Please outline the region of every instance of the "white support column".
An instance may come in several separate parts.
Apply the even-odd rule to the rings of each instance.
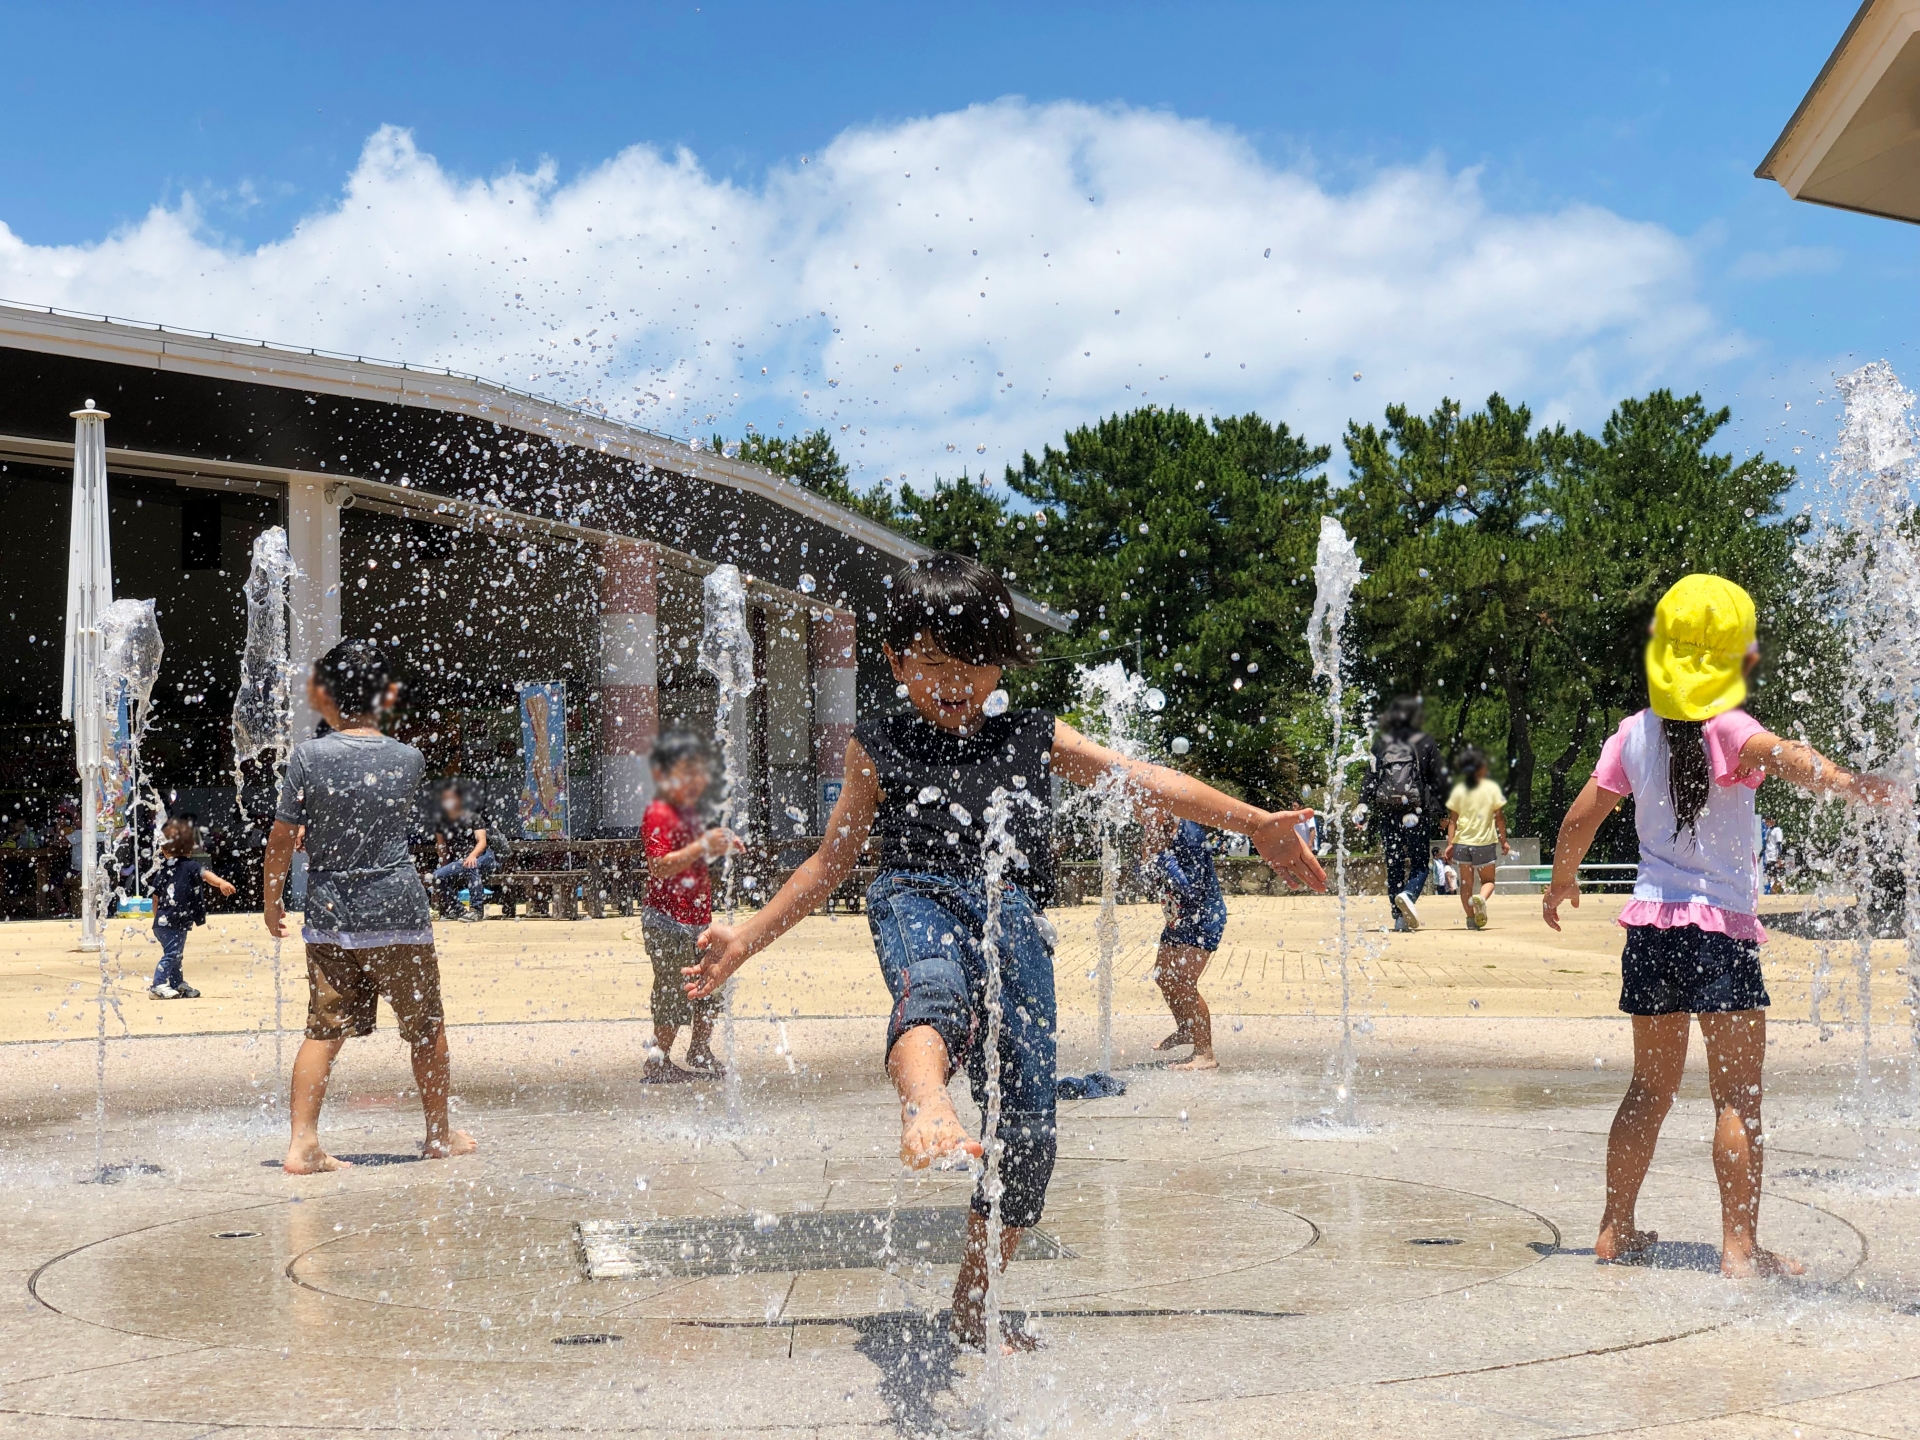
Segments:
[[[338,482],[296,479],[289,483],[287,532],[290,552],[296,571],[289,588],[291,617],[289,657],[294,666],[294,741],[311,737],[318,718],[306,706],[304,682],[305,668],[342,638],[341,607],[341,508],[332,492]]]
[[[813,673],[813,725],[817,788],[817,822],[823,830],[844,781],[846,747],[852,736],[857,716],[857,664],[855,620],[851,611],[821,610],[810,625],[810,655]]]
[[[769,834],[777,838],[813,833],[818,819],[814,791],[813,722],[807,621],[804,610],[769,606],[765,612],[766,652],[766,729],[770,814],[766,817]]]
[[[659,729],[657,675],[658,555],[650,543],[609,542],[601,548],[600,687],[599,765],[601,790],[600,829],[637,833],[653,792],[649,757]]]

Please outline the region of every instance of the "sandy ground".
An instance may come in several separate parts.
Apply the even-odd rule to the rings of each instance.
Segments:
[[[1429,897],[1421,909],[1427,924],[1418,934],[1392,934],[1383,898],[1357,897],[1348,915],[1351,992],[1356,1009],[1378,1016],[1603,1017],[1617,1014],[1620,898],[1589,897],[1556,934],[1541,923],[1537,899],[1496,895],[1487,932],[1468,931],[1453,897]],[[652,978],[634,918],[570,921],[535,919],[438,924],[437,935],[448,1021],[456,1025],[643,1018],[649,1013]],[[275,1030],[275,944],[254,916],[215,916],[188,944],[185,970],[203,994],[199,1001],[155,1001],[145,991],[160,949],[145,926],[117,920],[108,929],[109,1034],[139,1036],[258,1033]],[[1327,1014],[1342,1003],[1338,902],[1320,897],[1233,897],[1225,940],[1202,985],[1210,1004],[1228,1016]],[[737,982],[736,1012],[743,1017],[838,1017],[885,1014],[889,1004],[863,916],[812,916],[746,968]],[[94,1037],[98,1022],[100,958],[77,951],[74,922],[26,921],[0,925],[0,1043]],[[1858,1000],[1857,947],[1776,935],[1763,952],[1776,1020],[1812,1019],[1816,972],[1830,967],[1819,1019],[1851,1020]],[[1118,1015],[1165,1013],[1149,975],[1161,920],[1157,906],[1122,906],[1113,1004]],[[1093,1014],[1096,906],[1054,911],[1060,935],[1057,978],[1063,1015]],[[1889,1033],[1906,1022],[1904,956],[1895,942],[1873,946],[1873,1021]],[[282,1026],[295,1031],[305,1022],[304,958],[297,940],[279,946]]]

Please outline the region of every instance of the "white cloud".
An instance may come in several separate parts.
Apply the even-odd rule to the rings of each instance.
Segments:
[[[1473,172],[1394,168],[1344,193],[1263,160],[1231,131],[1159,112],[1004,101],[906,123],[851,131],[750,189],[707,176],[693,157],[637,146],[569,181],[549,167],[480,181],[452,176],[391,127],[372,135],[338,203],[256,250],[226,245],[189,200],[89,246],[31,247],[0,226],[0,296],[471,371],[679,434],[828,423],[866,478],[991,470],[1088,419],[1146,401],[1222,412],[1254,408],[1332,443],[1350,415],[1375,415],[1389,399],[1429,407],[1444,393],[1476,401],[1496,387],[1547,416],[1591,423],[1619,396],[1736,345],[1698,298],[1690,249],[1671,231],[1588,206],[1519,215],[1489,209]]]

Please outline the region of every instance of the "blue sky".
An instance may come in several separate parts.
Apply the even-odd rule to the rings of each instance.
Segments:
[[[1076,413],[1149,399],[1219,408],[1257,407],[1331,442],[1343,409],[1365,416],[1393,397],[1421,406],[1488,382],[1581,424],[1598,424],[1610,387],[1670,382],[1735,407],[1735,447],[1787,445],[1830,373],[1879,356],[1909,369],[1916,237],[1908,227],[1796,204],[1751,174],[1852,14],[1848,0],[1729,4],[808,6],[709,2],[694,6],[89,6],[83,38],[54,7],[11,6],[0,20],[8,53],[46,57],[0,79],[9,144],[0,148],[0,216],[18,254],[0,269],[5,296],[324,344],[374,340],[541,388],[646,394],[682,376],[650,422],[677,433],[829,419],[824,381],[842,368],[832,419],[872,433],[873,475],[986,464],[1051,438]],[[1162,235],[1139,273],[1114,277],[1115,314],[1162,306],[1188,329],[1085,332],[1105,293],[1063,308],[1089,358],[1123,348],[1130,368],[1071,383],[1044,324],[980,330],[916,350],[910,342],[949,323],[931,312],[875,342],[867,372],[835,365],[832,322],[879,336],[889,292],[771,296],[727,334],[632,323],[618,359],[563,378],[528,361],[530,341],[500,314],[541,303],[521,282],[542,263],[530,249],[518,292],[442,275],[372,328],[316,298],[312,315],[239,298],[278,285],[255,272],[229,292],[199,288],[208,266],[283,244],[302,221],[333,212],[381,126],[398,127],[430,162],[429,187],[550,171],[545,204],[634,145],[692,152],[707,197],[753,196],[801,175],[845,133],[968,149],[967,133],[901,129],[1009,96],[1029,102],[995,122],[1009,156],[1064,116],[1063,156],[1107,148],[1108,179],[1130,161],[1191,169],[1194,161],[1137,127],[1102,128],[1113,113],[1203,122],[1257,159],[1261,177],[1303,180],[1369,236],[1350,203],[1394,176],[1426,176],[1431,190],[1377,210],[1388,228],[1420,229],[1422,205],[1457,205],[1462,251],[1450,259],[1381,252],[1379,282],[1406,292],[1379,310],[1381,334],[1302,335],[1308,354],[1266,352],[1169,281],[1194,231]],[[1524,290],[1495,288],[1460,312],[1494,316],[1481,368],[1470,336],[1442,362],[1398,317],[1427,288],[1503,249],[1469,238],[1476,227],[1539,219],[1566,253],[1559,286],[1601,285],[1577,256],[1622,243],[1591,211],[1642,227],[1644,273],[1601,310],[1515,338],[1497,312],[1535,304]],[[740,282],[711,268],[622,301],[628,323],[650,303],[725,306]],[[775,250],[830,202],[819,198],[738,222],[735,245]],[[598,274],[589,266],[538,318],[553,335],[586,336]],[[106,267],[100,243],[139,229],[159,205],[182,232]],[[942,375],[912,396],[889,388],[893,354],[938,353]],[[676,346],[737,351],[738,376],[676,371]],[[977,248],[956,214],[945,211],[914,249]],[[870,176],[855,185],[843,151],[833,205],[879,204]],[[647,265],[626,252],[603,257],[609,295]],[[1220,218],[1274,258],[1257,221],[1229,208]],[[1213,334],[1250,375],[1213,379]],[[1051,293],[1037,238],[1027,310]],[[1309,279],[1319,261],[1303,238],[1281,256]],[[1371,280],[1350,275],[1320,301],[1334,307]],[[966,299],[997,300],[990,278],[967,276]],[[1272,290],[1247,290],[1248,308],[1285,309]],[[94,63],[79,85],[68,58],[84,45]],[[327,268],[319,238],[297,263]],[[367,234],[332,241],[364,259]],[[655,175],[634,205],[663,204]],[[1266,214],[1297,209],[1283,185]],[[1116,210],[1106,239],[1135,234]],[[1012,400],[974,380],[998,372]]]

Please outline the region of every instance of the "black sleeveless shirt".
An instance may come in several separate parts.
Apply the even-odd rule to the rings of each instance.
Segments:
[[[985,811],[996,788],[1031,793],[1039,806],[1016,803],[1009,829],[1028,862],[1028,869],[1008,874],[1040,909],[1052,902],[1054,873],[1051,831],[1051,759],[1056,717],[1042,710],[1017,711],[985,719],[976,734],[962,735],[942,729],[911,710],[858,724],[853,734],[873,763],[881,795],[872,832],[878,841],[883,868],[927,872],[977,882],[984,878]]]

